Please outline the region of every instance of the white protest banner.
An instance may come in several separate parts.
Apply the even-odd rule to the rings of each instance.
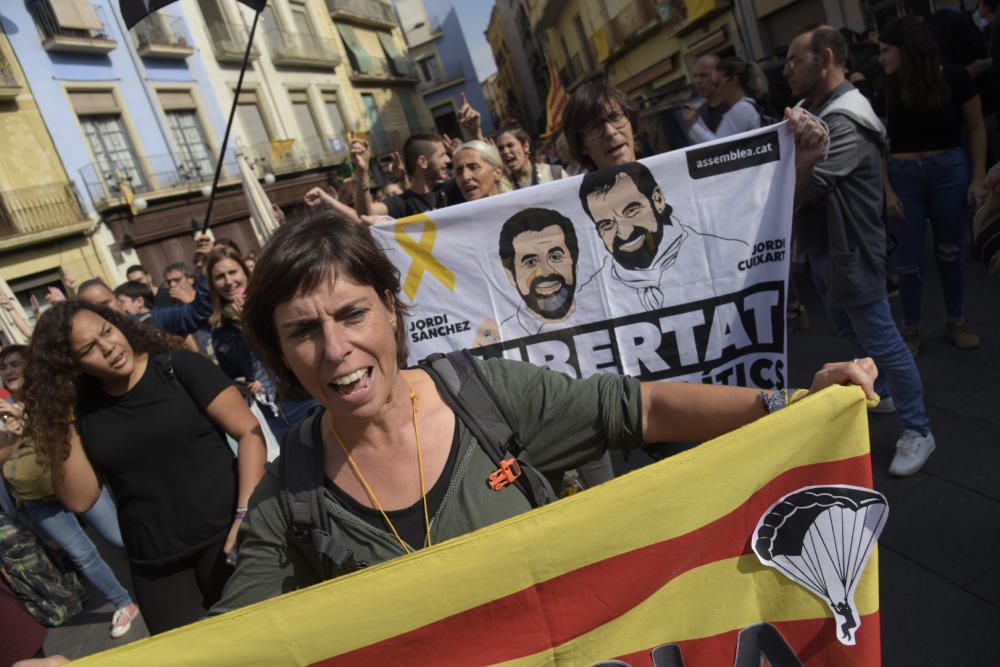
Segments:
[[[794,185],[794,142],[790,130],[783,124],[629,164],[377,225],[372,232],[401,272],[403,295],[413,309],[407,322],[410,363],[433,353],[468,347],[480,354],[525,360],[582,378],[598,372],[626,373],[648,381],[661,379],[783,388],[787,374],[784,319]]]

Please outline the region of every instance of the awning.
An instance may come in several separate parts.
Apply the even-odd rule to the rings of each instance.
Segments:
[[[271,234],[277,230],[279,226],[271,208],[271,203],[264,190],[257,178],[245,152],[242,147],[238,147],[236,158],[243,184],[243,191],[246,197],[252,225],[261,245],[265,245]]]
[[[104,27],[93,5],[89,2],[77,0],[48,0],[58,23],[62,28],[104,32]]]

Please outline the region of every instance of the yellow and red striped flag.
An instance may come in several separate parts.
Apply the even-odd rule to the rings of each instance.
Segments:
[[[558,71],[552,59],[546,53],[546,59],[550,85],[546,101],[547,127],[541,138],[548,139],[563,128],[563,113],[569,100],[569,96],[563,84]]]
[[[80,665],[307,665],[329,667],[365,665],[506,665],[590,665],[613,658],[631,665],[758,666],[765,657],[770,665],[869,666],[880,664],[877,557],[868,558],[878,533],[850,527],[850,509],[828,517],[823,501],[795,505],[794,499],[817,487],[873,496],[865,399],[858,388],[834,387],[732,433],[588,491],[397,560],[85,659]],[[845,565],[836,576],[858,583],[850,595],[822,599],[792,578],[763,564],[754,551],[766,550],[772,559],[792,557],[783,539],[807,529],[816,531],[811,541],[839,532],[845,539],[826,554]],[[836,618],[830,605],[850,605]],[[817,560],[806,569],[824,569]]]

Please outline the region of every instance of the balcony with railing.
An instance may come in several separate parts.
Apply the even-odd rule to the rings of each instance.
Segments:
[[[145,57],[182,60],[192,55],[195,51],[192,40],[187,33],[183,20],[179,17],[175,17],[156,12],[141,20],[132,30],[139,55]]]
[[[74,3],[64,2],[54,6],[47,0],[29,0],[26,5],[40,31],[44,49],[54,52],[74,52],[98,54],[107,54],[116,48],[117,44],[107,29],[108,24],[103,8],[82,0],[78,0]]]
[[[242,26],[226,22],[214,22],[207,25],[211,42],[217,60],[221,62],[242,63],[248,40],[248,34]],[[251,58],[259,58],[259,50],[255,44],[251,50]]]
[[[449,63],[444,63],[443,67],[425,68],[420,64],[420,82],[417,88],[422,92],[427,92],[435,89],[458,84],[464,81],[464,70],[460,62],[453,62]],[[425,71],[429,69],[432,71]]]
[[[264,177],[266,173],[281,174],[312,169],[342,163],[346,157],[346,150],[336,151],[329,140],[316,136],[307,139],[277,140],[270,142],[260,142],[247,148],[246,153],[250,159],[258,178]]]
[[[340,63],[340,57],[332,47],[329,40],[319,35],[304,33],[297,33],[279,29],[266,31],[265,37],[273,63],[280,66],[317,67],[329,70]]]
[[[362,72],[355,69],[351,75],[351,81],[358,83],[367,83],[398,79],[413,81],[419,81],[415,65],[411,60],[399,57],[390,59],[372,56],[368,56],[368,62],[370,63],[369,72]]]
[[[85,189],[97,210],[120,204],[124,198],[123,185],[127,185],[135,195],[199,188],[213,181],[216,156],[199,160],[187,159],[181,155],[174,153],[139,157],[138,161],[130,159],[109,164],[106,168],[94,163],[88,164],[79,171]],[[239,178],[239,170],[234,157],[228,156],[224,161],[220,182]]]
[[[55,183],[4,191],[0,191],[0,237],[51,231],[88,221],[84,212],[74,188],[70,183]]]
[[[392,28],[398,26],[394,10],[392,6],[377,0],[326,0],[327,7],[333,19],[379,28]]]
[[[10,100],[16,98],[18,94],[22,91],[23,85],[18,79],[16,75],[13,67],[6,54],[0,49],[0,100]]]

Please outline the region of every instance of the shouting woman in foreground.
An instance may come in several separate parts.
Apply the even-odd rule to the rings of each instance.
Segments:
[[[281,228],[260,258],[244,312],[246,326],[267,364],[283,384],[303,387],[324,406],[323,414],[285,440],[283,459],[291,446],[312,448],[329,525],[330,540],[345,557],[327,572],[318,566],[312,541],[293,538],[293,522],[281,503],[287,476],[271,465],[255,493],[239,541],[240,562],[214,612],[232,610],[366,565],[380,563],[530,510],[533,502],[514,484],[493,491],[485,482],[498,467],[442,395],[433,378],[422,368],[404,368],[407,357],[404,314],[398,273],[366,228],[327,212],[316,218]],[[609,448],[631,450],[650,442],[708,440],[760,418],[783,405],[784,395],[747,388],[679,383],[643,383],[632,377],[602,374],[581,380],[521,362],[495,359],[473,362],[511,424],[535,468],[542,472],[566,469],[600,457]],[[873,397],[874,364],[868,359],[826,366],[814,377],[813,392],[833,384],[855,383]]]

